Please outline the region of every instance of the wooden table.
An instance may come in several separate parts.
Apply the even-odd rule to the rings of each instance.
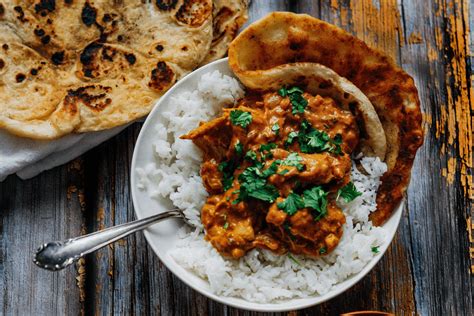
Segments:
[[[474,288],[472,259],[474,252],[470,218],[473,213],[473,117],[474,109],[473,66],[473,35],[468,31],[474,27],[474,5],[468,1],[430,0],[348,0],[280,1],[254,0],[249,13],[249,21],[254,21],[271,11],[284,10],[307,13],[340,26],[390,55],[414,77],[420,94],[426,131],[425,143],[417,155],[405,210],[397,235],[381,262],[359,283],[342,295],[318,306],[291,314],[331,315],[356,310],[374,310],[391,311],[397,314],[446,315],[464,315],[473,313]],[[63,239],[132,220],[135,216],[129,192],[130,166],[133,148],[142,124],[135,124],[116,137],[69,163],[26,181],[10,176],[0,186],[0,313],[28,315],[124,314],[203,315],[252,314],[216,303],[192,290],[170,273],[159,261],[140,233],[104,249],[80,261],[76,266],[58,273],[53,273],[36,268],[31,261],[31,253],[44,241]]]

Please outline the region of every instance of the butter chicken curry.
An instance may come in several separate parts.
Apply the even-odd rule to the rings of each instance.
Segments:
[[[201,211],[201,219],[206,232],[206,238],[223,256],[238,259],[254,248],[265,248],[279,254],[289,252],[315,257],[329,253],[337,246],[342,236],[345,216],[335,202],[339,196],[349,201],[360,195],[350,181],[351,155],[359,141],[359,129],[354,114],[338,106],[333,99],[307,93],[297,87],[281,88],[278,92],[259,93],[251,92],[233,108],[224,109],[223,115],[200,126],[181,138],[192,140],[203,152],[201,175],[204,184],[210,195]]]

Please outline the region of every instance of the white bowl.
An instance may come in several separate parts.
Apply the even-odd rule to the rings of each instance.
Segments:
[[[177,237],[176,230],[180,223],[176,221],[170,220],[156,224],[144,231],[145,237],[153,250],[168,269],[189,286],[206,296],[221,303],[235,307],[249,310],[271,312],[295,310],[315,305],[328,300],[342,293],[354,285],[370,271],[381,258],[387,249],[395,234],[401,218],[403,207],[402,203],[384,226],[387,231],[386,241],[379,249],[380,253],[371,260],[362,270],[345,281],[334,286],[332,290],[323,295],[299,299],[293,299],[282,302],[264,304],[247,301],[243,299],[215,295],[210,289],[208,283],[176,263],[168,253]],[[185,90],[193,90],[197,88],[198,79],[205,73],[217,70],[224,74],[234,76],[228,65],[227,57],[207,65],[193,72],[182,79],[159,100],[147,118],[141,130],[134,150],[131,169],[131,192],[137,218],[143,218],[170,209],[171,205],[164,200],[160,201],[150,198],[146,192],[138,189],[136,168],[142,168],[153,161],[152,143],[155,136],[154,126],[162,121],[160,112],[172,106],[169,101],[171,96]]]

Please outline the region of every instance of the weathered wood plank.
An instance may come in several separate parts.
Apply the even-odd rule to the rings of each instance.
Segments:
[[[402,61],[405,69],[415,77],[424,109],[426,133],[425,144],[420,151],[413,171],[412,184],[409,190],[409,233],[411,246],[417,308],[421,314],[444,315],[461,315],[473,313],[473,286],[469,271],[468,237],[466,229],[466,218],[472,213],[472,202],[468,200],[469,190],[467,186],[473,187],[462,173],[468,167],[469,161],[472,175],[472,126],[468,127],[470,119],[462,115],[469,107],[473,109],[471,89],[471,104],[468,98],[468,84],[471,71],[465,63],[467,53],[464,39],[468,33],[468,19],[463,13],[469,1],[426,1],[426,2],[404,2],[405,45],[401,47]],[[466,148],[468,141],[471,148]]]
[[[80,291],[76,284],[76,270],[72,268],[58,273],[53,273],[39,269],[32,263],[32,254],[42,242],[66,238],[80,234],[82,218],[81,205],[79,197],[82,190],[81,158],[69,165],[46,172],[32,180],[26,181],[21,181],[12,176],[0,184],[0,273],[2,292],[0,298],[1,314],[14,315],[27,315],[31,314],[44,315],[76,314],[81,310]]]

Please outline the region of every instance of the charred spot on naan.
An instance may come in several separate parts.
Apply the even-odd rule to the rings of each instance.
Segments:
[[[113,102],[108,96],[112,89],[111,87],[99,85],[88,85],[80,88],[68,90],[66,95],[64,99],[64,107],[69,113],[74,114],[78,109],[82,105],[83,105],[94,111],[99,112],[103,110],[109,106]]]
[[[35,13],[40,15],[43,17],[54,11],[55,11],[56,5],[56,1],[54,0],[38,0],[34,5],[34,7]]]
[[[198,27],[208,20],[212,12],[212,2],[209,0],[184,0],[183,4],[180,7],[175,15],[176,19],[180,22],[187,25],[194,27]]]
[[[175,9],[178,0],[156,0],[156,4],[159,9],[165,11],[169,11]]]
[[[95,23],[96,23],[97,15],[97,9],[96,9],[89,4],[89,2],[86,2],[82,10],[81,15],[82,22],[88,27],[89,27]]]
[[[15,6],[14,9],[15,13],[16,11],[17,16],[16,16],[19,21],[23,23],[27,22],[30,20],[27,18],[25,18],[25,13],[22,7],[20,6]]]
[[[157,92],[163,92],[167,90],[176,80],[176,75],[172,68],[163,61],[157,63],[155,68],[151,71],[151,75],[150,80],[148,84],[149,87]]]
[[[121,76],[126,69],[135,65],[137,61],[137,57],[133,52],[127,51],[111,45],[95,42],[86,47],[81,54],[80,59],[80,69],[78,73],[79,77],[86,78],[92,78],[94,79],[103,77],[114,78]]]

